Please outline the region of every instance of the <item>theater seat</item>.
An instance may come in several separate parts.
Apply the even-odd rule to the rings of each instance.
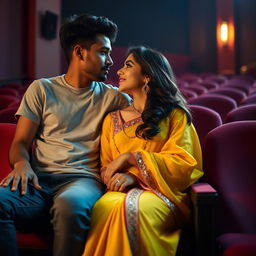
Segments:
[[[243,105],[256,104],[256,94],[252,94],[254,95],[251,95],[247,97],[241,101],[240,105]]]
[[[223,256],[255,256],[256,254],[256,235],[250,234],[243,234],[229,233],[231,234],[226,234],[222,235],[218,238],[218,242],[222,244],[222,250],[224,250],[224,252]]]
[[[235,121],[237,122],[228,123],[218,127],[211,131],[206,137],[203,150],[204,168],[205,173],[204,180],[210,183],[218,191],[219,197],[219,201],[217,211],[217,234],[219,245],[219,255],[224,256],[235,256],[239,255],[244,256],[251,255],[255,252],[256,236],[256,220],[255,216],[256,210],[256,199],[255,201],[256,189],[255,183],[256,177],[256,152],[255,148],[256,142],[256,121]]]
[[[19,96],[20,96],[18,91],[14,88],[0,87],[0,95],[6,95],[13,96],[19,98]]]
[[[251,85],[245,82],[237,81],[239,82],[235,81],[227,81],[224,85],[223,83],[223,88],[235,88],[239,90],[241,90],[241,91],[246,93],[246,95],[249,93]]]
[[[217,89],[219,87],[218,83],[217,83],[213,81],[204,81],[194,84],[197,85],[203,86],[201,87],[208,89],[206,90]],[[194,85],[193,83],[192,85]]]
[[[193,98],[196,98],[197,96],[196,92],[190,90],[186,88],[180,88],[180,90],[183,96],[186,100]]]
[[[9,95],[0,95],[0,110],[3,109],[7,108],[9,105],[20,101],[19,100],[17,97]]]
[[[199,84],[193,84],[192,86],[192,84],[188,86],[187,89],[188,89],[195,92],[197,95],[201,95],[207,93],[207,88],[204,87]]]
[[[17,107],[8,107],[8,108],[0,110],[0,123],[12,123],[16,124],[17,122],[16,117],[15,119],[15,114],[17,110]]]
[[[239,90],[235,88],[229,87],[222,87],[222,88],[210,90],[208,93],[213,94],[217,94],[227,96],[235,100],[237,104],[238,105],[239,105],[241,101],[245,98],[246,98],[246,93]]]
[[[22,233],[17,231],[17,240],[19,249],[22,256],[49,256],[51,255],[49,250],[50,246],[50,240],[49,236],[42,236],[38,234],[34,233]],[[8,160],[8,155],[9,149],[15,133],[16,124],[6,123],[0,123],[0,155],[1,153],[0,162],[1,167],[0,172],[0,180],[7,176],[11,169]],[[1,247],[0,250],[1,253]]]
[[[233,110],[228,113],[226,119],[226,123],[231,122],[240,121],[251,120],[255,120],[256,122],[256,104],[253,104],[249,105],[241,106]]]
[[[224,83],[228,80],[225,76],[221,75],[219,75],[213,74],[215,75],[208,76],[203,80],[205,81],[209,81],[218,83],[220,85]]]
[[[236,102],[232,99],[226,96],[220,95],[211,94],[207,94],[196,98],[190,99],[188,101],[189,104],[192,105],[198,105],[207,107],[214,110],[219,113],[221,117],[223,122],[224,122],[225,119],[228,112],[236,108],[237,106]]]
[[[201,145],[203,144],[204,139],[209,132],[215,128],[221,125],[222,125],[222,120],[219,114],[215,111],[209,108],[208,108],[201,106],[193,105],[189,105],[189,107],[191,111],[192,117],[192,121],[196,129]]]

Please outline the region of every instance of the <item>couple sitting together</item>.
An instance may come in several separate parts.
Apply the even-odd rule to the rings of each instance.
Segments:
[[[38,231],[50,223],[54,234],[53,249],[53,256],[86,256],[175,255],[180,237],[181,227],[190,220],[189,200],[186,190],[203,175],[200,144],[192,120],[190,112],[178,88],[170,65],[164,56],[158,51],[142,46],[130,48],[123,66],[118,71],[119,89],[105,83],[109,69],[113,62],[111,58],[111,43],[116,39],[117,25],[107,18],[84,14],[66,21],[60,29],[60,41],[69,64],[67,74],[51,78],[35,80],[26,91],[16,115],[19,119],[9,156],[13,171],[1,181],[0,192],[0,247],[4,256],[17,256],[16,229],[26,230],[32,227]],[[33,142],[33,153],[29,153]]]

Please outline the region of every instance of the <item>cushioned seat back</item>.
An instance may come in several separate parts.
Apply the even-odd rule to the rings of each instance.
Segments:
[[[8,107],[8,108],[1,110],[0,111],[0,123],[12,123],[16,124],[17,123],[17,119],[15,118],[15,114],[17,111],[17,107]]]
[[[224,121],[228,112],[237,107],[237,106],[236,102],[232,99],[226,96],[220,95],[212,95],[208,94],[195,98],[189,99],[188,102],[189,104],[194,105],[198,105],[207,107],[214,110],[219,113],[222,119],[222,121]]]
[[[209,93],[212,94],[217,94],[227,96],[235,100],[238,105],[239,105],[242,100],[246,97],[246,93],[234,88],[230,87],[231,88],[224,88],[226,87],[218,89],[210,90]]]
[[[16,127],[16,125],[15,124],[7,123],[0,123],[0,155],[1,153],[0,160],[0,180],[2,180],[11,170],[8,159],[9,159],[8,155],[9,151],[14,135]]]
[[[240,105],[243,105],[256,104],[256,94],[252,94],[254,95],[251,95],[247,97],[241,101]]]
[[[247,105],[238,107],[238,108],[233,110],[229,112],[226,118],[226,122],[242,121],[249,120],[256,120],[256,104],[251,104],[253,105]]]
[[[0,95],[0,110],[3,109],[7,108],[10,104],[20,101],[19,100],[17,97],[9,95]]]
[[[256,151],[255,147],[256,143],[256,121],[238,121],[220,126],[211,131],[206,137],[203,150],[204,168],[205,174],[204,179],[208,182],[218,191],[220,199],[218,210],[218,230],[220,234],[228,232],[252,233],[256,233]]]
[[[211,109],[202,106],[190,105],[189,106],[193,119],[192,121],[197,131],[200,142],[203,143],[205,137],[210,131],[219,126],[222,125],[222,121],[220,115],[215,111]]]

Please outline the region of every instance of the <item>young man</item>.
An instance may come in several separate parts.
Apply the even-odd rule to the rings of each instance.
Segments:
[[[51,220],[54,233],[53,256],[74,256],[82,254],[90,221],[91,209],[95,202],[103,193],[103,189],[99,176],[99,143],[102,119],[109,112],[129,105],[129,97],[122,94],[115,88],[103,83],[113,62],[110,56],[111,50],[111,43],[115,40],[117,32],[117,26],[107,18],[87,15],[72,18],[63,24],[60,30],[60,39],[62,47],[69,63],[67,74],[47,79],[40,79],[33,82],[28,89],[16,114],[19,118],[15,136],[10,151],[10,162],[14,169],[0,184],[0,245],[1,255],[8,256],[18,255],[16,244],[16,228],[25,229],[32,226],[37,230],[41,228],[38,223],[45,225],[48,215]],[[33,149],[31,159],[30,158],[31,145]]]

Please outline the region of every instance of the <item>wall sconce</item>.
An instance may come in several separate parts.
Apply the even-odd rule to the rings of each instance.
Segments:
[[[220,41],[224,44],[226,45],[228,43],[229,35],[229,30],[228,23],[226,22],[222,22],[220,25]]]

